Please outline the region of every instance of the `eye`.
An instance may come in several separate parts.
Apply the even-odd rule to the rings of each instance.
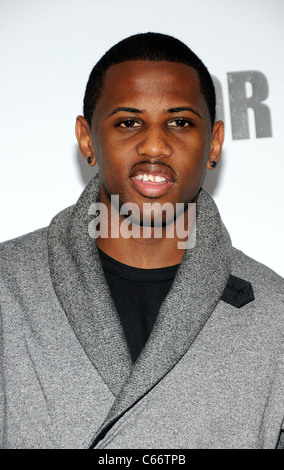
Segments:
[[[192,123],[188,120],[181,118],[179,118],[174,120],[170,122],[169,121],[169,126],[172,127],[178,128],[179,127],[185,127],[192,126]]]
[[[128,119],[124,121],[117,124],[116,123],[116,127],[129,128],[135,128],[140,127],[140,123],[136,121],[131,119]]]

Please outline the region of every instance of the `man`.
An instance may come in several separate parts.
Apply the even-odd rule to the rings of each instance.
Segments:
[[[84,102],[84,115],[77,118],[76,133],[80,150],[89,165],[98,164],[99,174],[90,181],[76,204],[58,214],[48,227],[1,245],[0,305],[2,318],[2,447],[7,448],[270,448],[281,447],[281,428],[284,416],[283,397],[283,333],[284,329],[283,280],[276,274],[232,247],[230,239],[212,199],[202,188],[206,170],[214,169],[220,158],[224,135],[223,122],[215,122],[215,95],[213,83],[205,66],[188,47],[170,36],[148,33],[130,37],[111,48],[93,69],[87,85]],[[196,224],[191,210],[196,207]]]

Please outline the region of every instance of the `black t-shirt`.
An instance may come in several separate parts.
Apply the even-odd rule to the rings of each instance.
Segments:
[[[171,286],[179,265],[156,269],[144,269],[136,268],[120,263],[99,250],[100,257],[105,276],[109,286],[128,344],[133,362],[135,362],[142,350],[151,332],[161,305],[167,294]]]

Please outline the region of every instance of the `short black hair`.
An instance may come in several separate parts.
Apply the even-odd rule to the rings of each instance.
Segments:
[[[96,64],[92,70],[87,83],[84,99],[83,112],[85,118],[91,127],[92,116],[96,105],[102,91],[104,79],[106,72],[110,66],[127,61],[137,60],[158,61],[165,61],[181,63],[191,66],[197,71],[199,78],[201,91],[205,99],[208,108],[212,126],[215,122],[216,108],[216,97],[214,85],[211,77],[206,67],[196,54],[186,45],[179,40],[171,36],[159,33],[148,32],[134,35],[122,40],[109,49]]]

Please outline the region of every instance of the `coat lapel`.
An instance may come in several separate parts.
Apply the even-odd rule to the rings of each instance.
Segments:
[[[55,291],[65,313],[78,339],[86,353],[114,395],[118,394],[126,380],[132,368],[131,358],[123,331],[101,266],[97,249],[93,239],[89,236],[88,225],[93,217],[88,215],[89,206],[97,200],[98,192],[97,178],[91,180],[75,206],[70,207],[57,215],[52,221],[49,227],[48,238],[49,262],[52,281]]]

